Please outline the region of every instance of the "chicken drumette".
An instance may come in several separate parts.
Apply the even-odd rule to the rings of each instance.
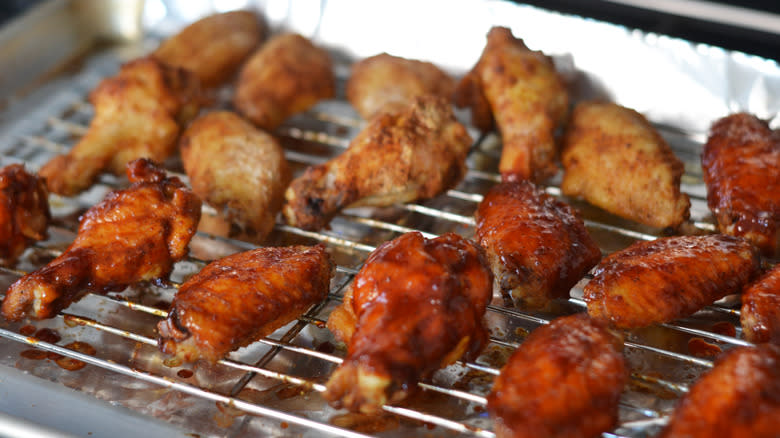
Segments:
[[[0,264],[12,264],[31,242],[47,238],[47,227],[51,217],[48,201],[48,194],[44,182],[36,176],[27,172],[22,164],[13,164],[0,169]]]
[[[144,158],[128,163],[127,173],[132,184],[129,188],[113,192],[83,215],[76,239],[62,254],[47,265],[21,278],[11,285],[2,304],[2,313],[9,320],[19,320],[27,315],[36,319],[50,318],[88,292],[101,293],[120,290],[134,283],[166,279],[176,262],[186,256],[190,239],[195,233],[200,215],[201,201],[176,178],[167,178],[164,171]]]
[[[770,271],[743,291],[741,312],[740,316],[743,333],[746,339],[754,343],[769,342],[780,345],[780,263]]]

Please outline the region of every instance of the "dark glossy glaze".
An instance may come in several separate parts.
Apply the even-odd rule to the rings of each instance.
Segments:
[[[48,201],[48,192],[43,181],[36,176],[27,172],[22,164],[13,164],[0,169],[0,263],[12,264],[30,243],[47,238],[47,227],[51,217]]]
[[[741,322],[744,335],[747,340],[757,343],[770,342],[780,345],[780,265],[776,265],[773,269],[754,283],[745,289],[742,295]]]

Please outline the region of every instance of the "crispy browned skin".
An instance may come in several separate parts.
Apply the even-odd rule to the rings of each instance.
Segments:
[[[274,137],[256,128],[236,114],[225,111],[208,113],[195,120],[185,131],[180,142],[183,164],[194,192],[205,201],[218,209],[229,220],[237,223],[260,241],[273,229],[276,215],[281,208],[284,192],[290,181],[291,175],[283,150]]]
[[[405,234],[379,247],[368,258],[347,292],[343,304],[332,313],[327,325],[348,347],[346,359],[329,379],[324,397],[332,406],[367,413],[377,413],[385,403],[398,403],[415,391],[419,380],[429,377],[433,372],[463,357],[472,358],[479,354],[488,338],[483,317],[491,297],[492,274],[484,265],[481,252],[476,245],[450,232],[435,239],[426,239],[418,232]]]
[[[550,324],[536,328],[512,355],[497,377],[488,398],[488,410],[494,421],[497,438],[514,437],[562,437],[595,437],[614,428],[618,420],[618,401],[629,376],[622,354],[622,339],[599,322],[592,320],[584,313],[555,319]]]
[[[166,279],[176,262],[186,256],[190,239],[195,233],[200,215],[201,201],[176,178],[166,178],[165,172],[146,159],[138,159],[128,164],[127,173],[132,184],[129,188],[112,192],[105,199],[88,210],[82,217],[77,236],[65,252],[45,266],[21,278],[10,286],[2,305],[2,313],[9,320],[21,320],[25,315],[37,319],[50,318],[88,292],[99,293],[120,290],[134,283]]]
[[[658,228],[676,228],[689,217],[690,202],[688,196],[680,192],[680,182],[685,166],[675,155],[667,143],[641,114],[633,110],[613,103],[595,102],[583,102],[576,106],[564,138],[562,153],[564,173],[561,189],[565,195],[584,198],[590,203],[622,217]]]
[[[362,117],[368,119],[377,114],[380,110],[390,112],[401,110],[416,97],[426,94],[431,94],[450,99],[455,87],[454,80],[432,63],[398,57],[384,53],[361,60],[352,66],[351,75],[347,83],[346,92],[347,98]]]
[[[306,38],[297,34],[282,34],[274,37],[257,50],[242,68],[236,88],[234,104],[240,113],[259,127],[270,131],[274,129],[290,116],[310,108],[320,100],[333,97],[335,90],[335,82],[330,57],[324,49],[315,46]]]
[[[745,437],[760,438],[777,438],[780,433],[780,347],[770,344],[765,344],[755,347],[737,347],[717,359],[714,368],[699,379],[678,405],[667,428],[660,434],[658,438],[741,438]]]
[[[332,269],[330,259],[324,245],[313,246],[265,247],[232,255],[211,263],[183,284],[175,296],[167,319],[158,323],[159,343],[161,350],[189,362],[202,358],[215,362],[234,350],[247,345],[269,334],[298,316],[311,306],[323,300],[328,293]]]
[[[597,244],[591,237],[574,209],[542,191],[528,181],[502,183],[494,187],[485,195],[476,212],[476,241],[485,249],[489,263],[494,274],[496,289],[512,295],[521,305],[533,308],[543,307],[552,299],[569,297],[569,290],[601,259],[601,252]]]
[[[466,168],[465,160],[472,141],[464,126],[457,122],[450,106],[444,98],[428,95],[417,98],[401,112],[379,114],[352,140],[348,149],[341,155],[323,164],[312,166],[292,182],[285,194],[286,201],[283,212],[289,224],[306,229],[315,230],[326,226],[341,209],[351,206],[384,206],[434,197],[459,183],[465,174]]]
[[[0,264],[13,264],[30,243],[45,239],[47,235],[47,227],[51,217],[48,201],[48,192],[43,181],[33,174],[28,173],[21,164],[11,164],[0,169]]]
[[[199,97],[197,81],[191,74],[181,69],[167,67],[151,58],[143,58],[124,64],[116,75],[103,80],[90,94],[90,100],[96,110],[87,132],[75,146],[65,155],[56,156],[38,172],[45,179],[49,190],[60,195],[72,196],[88,188],[102,171],[108,170],[118,175],[123,172],[127,163],[137,158],[148,158],[160,163],[175,152],[181,124],[195,116],[199,106]]]
[[[708,194],[708,205],[716,217],[720,231],[726,234],[742,236],[750,240],[761,249],[763,254],[772,257],[780,257],[780,176],[780,131],[772,131],[765,122],[750,114],[740,113],[722,118],[713,124],[702,154],[702,167]]]
[[[738,292],[760,272],[759,252],[744,239],[719,234],[703,236],[677,236],[636,243],[603,259],[594,272],[594,278],[584,287],[584,296],[590,316],[620,328],[636,328],[669,321],[690,315],[728,294]]]
[[[780,345],[780,263],[771,270],[743,291],[741,312],[740,316],[743,332],[746,339],[754,343],[770,342]]]
[[[265,33],[265,28],[254,13],[249,11],[232,11],[225,13],[210,15],[189,25],[160,45],[152,56],[167,65],[188,70],[196,76],[204,87],[212,87],[220,85],[232,77],[246,58],[252,53],[259,44]]]
[[[551,60],[541,52],[530,50],[521,40],[514,37],[510,29],[501,27],[493,27],[488,34],[486,46],[477,64],[459,83],[455,95],[455,101],[458,106],[471,106],[474,124],[483,131],[492,130],[494,121],[502,136],[503,148],[499,169],[504,180],[530,179],[539,182],[557,173],[555,162],[557,154],[554,132],[565,120],[568,110],[568,95],[564,82],[557,72]]]

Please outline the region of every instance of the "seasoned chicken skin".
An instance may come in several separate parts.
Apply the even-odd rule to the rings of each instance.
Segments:
[[[500,438],[509,437],[562,437],[596,437],[616,426],[618,419],[618,401],[628,378],[628,371],[622,353],[622,339],[602,324],[589,318],[585,313],[556,318],[550,324],[536,328],[512,355],[497,378],[487,399],[487,409],[494,421],[496,436]]]
[[[262,240],[273,228],[276,215],[281,208],[284,192],[291,179],[291,174],[282,148],[272,136],[259,130],[236,114],[225,111],[209,113],[195,120],[182,135],[180,146],[183,164],[194,192],[209,204],[221,211],[228,220],[239,224],[258,240]]]
[[[215,362],[234,350],[247,345],[269,334],[297,317],[313,305],[325,299],[328,294],[332,268],[329,256],[323,244],[312,247],[300,246],[260,248],[232,255],[211,263],[181,286],[174,299],[167,319],[158,323],[159,345],[162,351],[175,355],[188,362],[202,358]]]
[[[780,347],[770,344],[765,344],[755,347],[737,347],[719,357],[712,369],[698,380],[679,403],[666,429],[660,434],[658,438],[741,438],[745,437],[760,438],[777,438],[780,433]]]
[[[564,174],[561,186],[562,192],[567,196],[584,198],[590,203],[622,217],[658,228],[676,228],[689,217],[690,202],[688,196],[680,192],[681,177],[684,171],[684,165],[675,155],[667,143],[641,114],[633,110],[613,103],[597,102],[583,102],[576,106],[564,137],[562,156]]]
[[[286,202],[282,210],[288,223],[304,229],[315,230],[326,226],[341,209],[351,206],[384,206],[433,197],[453,187],[461,181],[466,171],[465,159],[472,141],[464,126],[457,121],[447,101],[439,97],[427,95],[415,98],[403,111],[395,113],[383,113],[374,118],[352,141],[348,149],[339,156],[323,164],[312,166],[292,182],[285,195]]]
[[[297,34],[283,34],[272,38],[253,54],[241,70],[236,88],[234,104],[240,113],[260,128],[270,131],[274,129],[290,116],[306,110],[316,104],[319,100],[333,97],[335,92],[335,81],[330,57],[324,49],[315,46],[306,38]]]
[[[232,77],[241,65],[259,44],[266,30],[256,15],[249,11],[231,11],[205,17],[187,26],[178,33],[165,41],[151,55],[166,65],[186,69],[195,75],[204,87],[212,87],[220,85]]]
[[[48,201],[48,192],[43,181],[33,174],[28,173],[21,164],[11,164],[0,169],[0,264],[8,265],[13,264],[30,243],[47,238],[47,227],[51,217]]]
[[[19,320],[26,316],[38,319],[50,318],[88,292],[99,293],[121,290],[137,282],[165,280],[173,268],[173,264],[186,256],[190,239],[195,233],[200,215],[201,201],[176,178],[167,178],[164,171],[145,158],[128,163],[127,174],[132,183],[129,188],[112,192],[105,199],[88,210],[82,217],[77,236],[72,244],[58,257],[45,266],[21,278],[11,285],[2,304],[2,313],[8,320]]]
[[[530,50],[522,40],[514,37],[510,29],[502,27],[494,27],[488,33],[486,46],[477,64],[458,84],[455,94],[455,103],[461,107],[471,106],[474,124],[483,131],[491,130],[495,122],[501,134],[503,146],[499,169],[504,180],[532,179],[537,182],[544,180],[558,172],[555,163],[557,152],[554,135],[555,131],[565,120],[568,110],[568,95],[564,81],[557,72],[551,60],[541,52]]]
[[[744,335],[747,340],[756,343],[769,342],[780,345],[780,263],[771,270],[744,290],[741,297],[742,303],[740,318]]]
[[[434,239],[425,239],[418,231],[403,235],[380,246],[368,258],[345,295],[343,304],[334,311],[328,320],[328,328],[348,346],[347,356],[328,382],[324,396],[332,406],[367,413],[378,413],[384,404],[400,402],[415,391],[419,380],[427,378],[435,371],[463,357],[472,358],[479,354],[488,337],[483,319],[491,294],[492,274],[484,265],[482,255],[478,247],[457,235],[449,233]]]
[[[706,184],[708,205],[715,216],[721,233],[745,237],[759,247],[764,255],[771,257],[780,257],[780,131],[772,131],[765,122],[750,114],[740,113],[721,118],[713,124],[702,154],[703,179]]]
[[[147,158],[160,163],[174,153],[182,124],[194,117],[198,110],[200,98],[196,79],[185,70],[168,67],[151,58],[143,58],[124,64],[116,75],[103,80],[91,93],[89,98],[96,111],[87,132],[75,146],[65,155],[56,156],[40,169],[39,175],[45,179],[49,190],[60,195],[72,196],[88,188],[102,171],[108,170],[118,175],[124,172],[127,163],[137,158]]]
[[[587,303],[588,312],[594,319],[609,322],[612,326],[625,329],[643,327],[672,320],[690,315],[728,294],[738,292],[760,272],[759,254],[756,249],[744,239],[723,235],[702,236],[677,236],[636,243],[603,259],[594,272],[594,278],[584,287],[584,298]]]
[[[427,94],[432,94],[449,99],[455,88],[454,80],[432,63],[398,57],[384,53],[364,59],[352,65],[351,75],[347,83],[346,92],[347,98],[360,115],[368,120],[380,111],[393,112],[401,110],[407,106],[415,97]]]
[[[552,299],[568,297],[569,291],[601,258],[600,248],[588,233],[583,222],[573,208],[545,193],[528,181],[502,183],[493,187],[485,196],[476,213],[476,240],[485,250],[489,264],[495,276],[495,289],[512,295],[521,305],[533,308],[543,307]]]

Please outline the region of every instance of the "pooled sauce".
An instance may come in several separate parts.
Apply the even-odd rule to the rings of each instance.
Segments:
[[[370,415],[355,413],[345,413],[347,414],[337,415],[330,419],[330,423],[336,426],[353,430],[362,433],[374,434],[397,429],[400,424],[398,417],[390,414]]]
[[[43,360],[47,358],[47,352],[43,350],[31,349],[21,351],[20,356],[30,360]]]
[[[61,337],[57,331],[52,329],[47,328],[43,328],[36,331],[33,337],[41,341],[50,343],[54,344],[60,341]]]
[[[725,321],[721,321],[716,323],[712,325],[711,330],[715,333],[727,336],[736,337],[736,329],[734,325],[730,323]]]
[[[86,363],[76,359],[66,357],[62,357],[55,360],[55,363],[62,368],[69,371],[76,371],[85,367]],[[85,342],[76,341],[65,345],[65,348],[89,355],[96,355],[96,348]]]
[[[194,373],[191,370],[187,369],[182,369],[177,372],[177,376],[181,378],[186,379],[192,377]]]
[[[722,352],[722,349],[717,345],[709,343],[700,338],[691,338],[688,343],[688,349],[691,355],[698,357],[712,357],[716,356]]]
[[[36,331],[36,327],[32,325],[26,325],[22,327],[21,327],[19,331],[19,333],[25,336],[31,336]]]

